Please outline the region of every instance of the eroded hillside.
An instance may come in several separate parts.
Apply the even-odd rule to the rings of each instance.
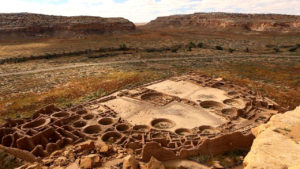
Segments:
[[[253,31],[267,31],[274,32],[272,31],[279,32],[277,31],[284,32],[300,32],[300,16],[285,15],[271,14],[241,14],[219,13],[194,13],[196,14],[184,15],[178,15],[163,17],[159,17],[155,20],[152,21],[145,26],[149,28],[178,27],[195,27],[203,29],[229,30],[236,29],[240,30]]]
[[[16,13],[14,14],[0,14],[0,34],[4,34],[13,35],[36,35],[41,34],[52,35],[56,33],[62,32],[87,33],[103,33],[121,31],[128,31],[135,30],[135,25],[127,19],[121,18],[108,18],[85,16],[78,16],[72,17],[58,16],[37,14],[25,13]]]

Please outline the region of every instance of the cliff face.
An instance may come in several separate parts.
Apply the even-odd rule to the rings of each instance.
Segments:
[[[135,25],[131,22],[125,19],[121,18],[107,18],[84,16],[69,17],[35,14],[27,13],[5,14],[0,14],[0,33],[9,34],[23,33],[24,34],[39,34],[44,33],[46,34],[60,32],[65,32],[88,33],[103,33],[129,31],[135,30]]]
[[[152,21],[145,26],[151,28],[158,28],[171,27],[175,28],[188,27],[193,27],[207,29],[226,30],[237,29],[249,31],[266,31],[275,32],[279,31],[286,32],[300,32],[300,16],[285,15],[271,14],[241,14],[219,13],[194,13],[196,14],[184,15],[177,15],[165,17],[159,17],[155,20]]]

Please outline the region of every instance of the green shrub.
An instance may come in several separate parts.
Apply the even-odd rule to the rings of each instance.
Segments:
[[[85,53],[88,54],[92,53],[92,50],[91,49],[87,49],[86,48]],[[71,53],[72,52],[69,52],[65,53],[65,55],[67,55]]]
[[[17,62],[24,62],[28,60],[28,58],[27,57],[23,57],[18,59],[20,60]]]
[[[190,41],[187,45],[188,51],[191,51],[193,47],[194,49],[196,47],[195,43],[191,42]]]
[[[249,53],[250,51],[248,47],[245,49],[245,52]]]
[[[298,47],[293,47],[288,50],[291,52],[296,52],[297,48]]]
[[[171,48],[171,52],[175,53],[182,47],[178,45],[179,46],[172,46]]]
[[[273,48],[273,49],[276,53],[280,52],[280,49],[277,47]]]
[[[231,53],[232,53],[236,50],[231,48],[230,48],[227,50]]]
[[[148,48],[144,50],[149,53],[154,52],[161,52],[167,49],[163,48]]]
[[[195,43],[191,42],[189,42],[188,47],[195,48],[196,48],[196,47]]]
[[[197,45],[198,48],[202,48],[203,47],[203,43],[201,42],[200,41]]]
[[[106,49],[101,47],[101,48],[98,49],[98,52],[105,52],[106,50]]]
[[[125,44],[121,44],[119,47],[120,50],[128,50],[127,46]]]
[[[49,53],[46,53],[45,55],[45,59],[50,59],[51,57]]]
[[[219,50],[223,50],[223,47],[219,46],[216,46],[216,49]]]

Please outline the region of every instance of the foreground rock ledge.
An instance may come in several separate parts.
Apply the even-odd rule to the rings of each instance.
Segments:
[[[244,165],[245,169],[259,168],[262,169],[272,169],[295,168],[299,169],[300,167],[300,106],[295,109],[295,110],[287,112],[284,114],[280,114],[273,116],[269,122],[258,127],[253,129],[252,131],[256,138],[253,143],[252,147],[249,153],[246,157],[244,161]]]

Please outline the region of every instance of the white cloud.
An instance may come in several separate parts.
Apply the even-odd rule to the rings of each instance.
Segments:
[[[231,12],[254,13],[270,13],[293,14],[300,15],[300,0],[247,0],[249,1],[241,0],[162,0],[158,1],[154,0],[127,0],[122,3],[118,3],[113,0],[69,0],[65,3],[59,3],[61,0],[48,0],[43,3],[23,0],[10,0],[8,1],[1,2],[0,8],[0,12],[28,12],[48,14],[72,16],[79,15],[89,15],[107,17],[123,17],[135,22],[147,22],[159,16],[165,16],[175,14],[179,14],[199,12]]]

